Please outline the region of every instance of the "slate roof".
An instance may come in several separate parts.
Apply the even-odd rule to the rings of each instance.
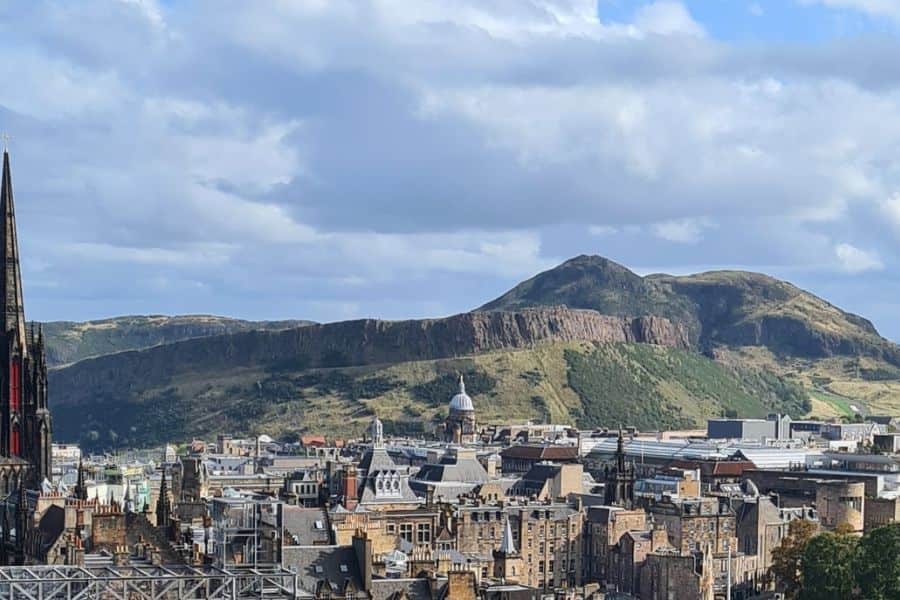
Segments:
[[[41,548],[44,553],[53,546],[64,532],[65,528],[65,510],[59,506],[51,505],[47,509],[42,516],[39,522],[38,527],[41,537]]]
[[[508,447],[500,452],[503,459],[543,460],[572,461],[577,460],[578,456],[578,449],[574,446],[546,445],[537,445],[521,444]]]
[[[283,519],[286,541],[291,545],[309,546],[314,545],[326,545],[330,543],[330,534],[326,512],[319,508],[306,508],[298,506],[285,505],[283,509]]]
[[[395,600],[401,597],[404,592],[409,600],[432,600],[431,589],[428,580],[421,578],[414,578],[412,579],[373,579],[371,590],[371,594],[372,600]]]
[[[283,548],[283,563],[285,567],[296,570],[299,584],[302,590],[310,594],[315,594],[320,582],[324,582],[335,591],[343,590],[348,581],[353,583],[357,590],[363,591],[363,584],[360,567],[352,546],[293,546]]]

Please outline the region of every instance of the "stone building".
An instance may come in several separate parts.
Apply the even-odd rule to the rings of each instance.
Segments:
[[[618,591],[641,597],[641,571],[645,564],[648,555],[653,552],[671,549],[665,529],[658,527],[651,529],[629,530],[622,536],[610,554],[610,560],[609,581],[614,584]]]
[[[364,454],[357,469],[359,481],[348,482],[344,484],[356,487],[359,504],[373,510],[390,510],[394,508],[406,509],[413,505],[418,505],[420,500],[409,486],[409,468],[398,466],[390,456],[385,447],[382,422],[376,417],[369,426],[369,433],[371,440],[371,446]]]
[[[704,497],[685,499],[666,499],[653,503],[648,509],[655,522],[665,526],[672,546],[682,554],[710,548],[716,553],[737,552],[737,545],[734,512],[727,503],[721,502],[719,498]]]
[[[584,553],[583,573],[586,580],[602,582],[609,579],[609,567],[611,551],[619,542],[623,535],[632,530],[645,530],[647,525],[647,514],[643,509],[633,510],[627,510],[621,507],[605,506],[592,506],[587,509],[584,525],[583,547]]]
[[[684,554],[673,551],[660,551],[648,554],[640,576],[640,580],[641,600],[714,600],[714,570],[713,561],[708,553],[698,552]]]
[[[468,556],[492,557],[494,552],[504,544],[506,529],[510,529],[514,546],[520,555],[524,574],[518,582],[524,585],[544,589],[582,585],[582,549],[583,513],[579,505],[566,502],[517,502],[484,504],[475,500],[457,505],[451,529],[455,535],[458,552]],[[490,569],[484,568],[483,576],[490,574]]]
[[[787,534],[791,522],[798,519],[817,521],[816,511],[811,508],[787,508],[777,506],[770,497],[758,494],[737,500],[735,508],[737,547],[744,555],[756,557],[756,571],[753,575],[756,589],[761,590],[766,579],[767,573],[772,564],[774,550],[778,547]]]
[[[627,461],[624,446],[623,432],[620,427],[615,458],[615,463],[613,467],[605,469],[605,504],[610,505],[631,508],[634,502],[635,471],[634,464]]]
[[[853,532],[862,533],[864,528],[865,488],[865,483],[838,480],[821,482],[816,489],[816,507],[821,525],[827,529],[834,529],[840,526],[849,526]]]
[[[445,423],[444,436],[447,442],[462,444],[474,443],[477,439],[477,434],[474,404],[466,392],[463,376],[460,375],[458,393],[452,397],[449,406],[449,413]]]
[[[888,498],[866,498],[864,509],[864,528],[866,531],[893,523],[900,522],[900,497],[892,497]]]

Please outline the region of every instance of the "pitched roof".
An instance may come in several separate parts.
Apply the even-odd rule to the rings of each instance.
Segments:
[[[293,546],[283,548],[283,563],[285,567],[296,569],[300,587],[306,592],[315,593],[321,582],[330,586],[333,591],[342,590],[349,580],[359,590],[363,590],[363,584],[361,572],[353,546]]]
[[[578,449],[574,446],[548,445],[541,445],[519,444],[503,449],[500,454],[505,459],[544,460],[555,460],[559,461],[576,460],[578,457]]]

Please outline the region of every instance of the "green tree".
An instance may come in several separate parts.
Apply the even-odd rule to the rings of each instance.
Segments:
[[[813,522],[802,518],[791,522],[789,526],[788,533],[782,540],[780,544],[773,552],[773,561],[770,571],[776,582],[778,589],[782,591],[789,600],[797,598],[801,587],[801,576],[800,565],[804,550],[808,542],[817,533],[817,525]]]
[[[861,597],[867,600],[890,600],[900,598],[900,524],[891,524],[871,531],[865,534],[858,544],[853,563],[853,568]]]
[[[814,537],[806,544],[801,561],[801,583],[800,600],[849,600],[853,598],[854,580],[853,562],[857,541],[853,536],[826,532]]]

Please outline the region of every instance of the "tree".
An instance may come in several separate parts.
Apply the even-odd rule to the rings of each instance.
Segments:
[[[826,532],[814,537],[806,544],[801,561],[801,585],[800,600],[849,600],[853,597],[854,583],[853,562],[857,541],[853,536]]]
[[[861,597],[867,600],[887,600],[900,598],[900,524],[892,524],[869,531],[861,538],[856,551],[853,568]]]
[[[801,580],[800,563],[807,543],[817,533],[817,526],[814,522],[804,519],[793,520],[789,525],[788,534],[782,540],[780,544],[773,552],[773,561],[770,571],[775,580],[779,590],[783,591],[787,600],[797,598],[801,587]]]

